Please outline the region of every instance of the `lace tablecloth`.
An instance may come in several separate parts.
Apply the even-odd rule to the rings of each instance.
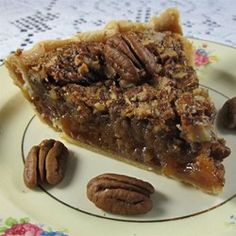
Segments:
[[[0,0],[0,63],[2,63],[5,57],[11,52],[19,48],[30,48],[34,42],[44,39],[51,39],[68,37],[77,32],[97,29],[102,27],[109,21],[113,19],[127,19],[135,21],[148,21],[151,16],[159,13],[169,7],[177,7],[181,13],[181,18],[185,35],[189,37],[194,37],[213,41],[226,44],[232,46],[236,46],[236,0],[184,0],[113,0],[39,0],[35,1],[29,0]]]

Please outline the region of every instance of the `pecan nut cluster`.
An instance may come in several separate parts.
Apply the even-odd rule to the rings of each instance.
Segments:
[[[25,161],[24,172],[23,176],[24,178],[25,185],[30,188],[34,188],[40,183],[47,183],[51,185],[55,185],[59,183],[63,178],[65,173],[66,165],[69,153],[67,148],[61,142],[51,139],[43,140],[38,146],[33,146],[29,152]]]
[[[115,174],[111,173],[107,173],[98,176],[92,179],[88,182],[87,189],[87,195],[88,199],[94,203],[97,207],[107,212],[123,215],[131,215],[142,214],[146,213],[152,209],[152,201],[150,197],[151,194],[154,193],[154,187],[149,183],[136,178],[123,175]]]
[[[156,58],[148,49],[144,47],[135,33],[122,33],[124,34],[117,35],[110,38],[107,42],[104,48],[104,53],[106,61],[107,66],[106,70],[110,73],[107,73],[107,77],[113,79],[117,77],[122,78],[120,82],[120,86],[124,85],[124,84],[128,85],[129,83],[133,84],[137,84],[142,79],[148,75],[152,75],[155,73],[156,63]],[[121,83],[125,81],[127,83]]]

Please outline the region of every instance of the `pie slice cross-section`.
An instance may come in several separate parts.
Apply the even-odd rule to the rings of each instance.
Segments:
[[[34,107],[37,113],[41,119],[56,130],[63,133],[65,137],[74,143],[105,153],[120,160],[150,169],[167,176],[192,185],[210,193],[219,193],[224,185],[224,168],[222,160],[230,154],[230,149],[225,146],[225,141],[216,135],[213,124],[216,112],[214,105],[206,89],[200,88],[198,78],[193,66],[193,55],[191,43],[182,36],[182,31],[179,22],[179,12],[175,9],[168,9],[158,17],[153,17],[149,23],[134,23],[126,21],[114,21],[108,24],[104,30],[77,34],[73,37],[65,40],[45,41],[36,44],[31,50],[25,51],[18,50],[15,54],[9,56],[6,61],[6,65],[16,85],[20,87],[24,95]]]

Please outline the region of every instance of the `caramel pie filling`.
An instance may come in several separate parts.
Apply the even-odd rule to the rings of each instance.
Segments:
[[[192,66],[187,61],[180,36],[170,32],[156,32],[150,29],[131,31],[117,34],[104,41],[96,42],[75,42],[55,49],[47,53],[37,61],[29,65],[29,82],[31,90],[30,98],[39,113],[48,124],[57,124],[55,128],[66,133],[72,139],[104,150],[161,171],[165,175],[177,178],[183,181],[197,186],[208,192],[218,191],[224,184],[224,168],[221,161],[230,154],[230,150],[225,145],[225,141],[216,136],[213,125],[216,113],[214,105],[205,89],[200,88],[196,73]]]

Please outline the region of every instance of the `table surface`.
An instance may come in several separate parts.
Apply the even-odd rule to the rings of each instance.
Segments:
[[[131,0],[86,0],[88,1],[80,0],[39,0],[35,1],[27,0],[0,0],[0,63],[2,63],[7,55],[18,48],[30,48],[35,42],[45,39],[52,39],[69,37],[77,32],[97,29],[102,27],[108,22],[113,19],[127,19],[140,22],[147,22],[151,16],[158,14],[165,9],[169,7],[177,7],[181,13],[181,17],[184,33],[187,37],[192,37],[214,41],[232,46],[236,46],[236,0],[200,0],[196,1],[190,0]]]

